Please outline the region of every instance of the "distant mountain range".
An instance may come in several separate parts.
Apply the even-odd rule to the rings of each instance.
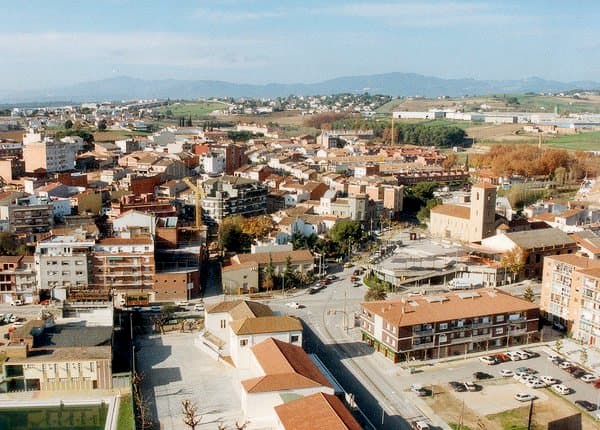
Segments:
[[[518,80],[445,79],[417,74],[396,72],[384,74],[342,77],[311,84],[282,84],[274,83],[262,85],[244,84],[210,80],[145,80],[125,76],[80,83],[64,87],[41,90],[15,91],[0,91],[0,104],[65,100],[74,102],[93,101],[109,101],[150,98],[190,99],[204,97],[272,97],[294,95],[323,95],[341,93],[358,93],[367,91],[372,94],[385,94],[393,96],[422,96],[426,97],[476,95],[535,92],[558,92],[579,89],[591,90],[600,89],[600,83],[591,81],[559,82],[534,77]]]

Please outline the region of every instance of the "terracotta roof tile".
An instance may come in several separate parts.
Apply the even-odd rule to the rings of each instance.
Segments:
[[[242,381],[242,385],[247,392],[263,392],[278,391],[322,386],[332,388],[329,382],[301,347],[271,338],[269,338],[250,348],[263,371],[265,375]]]
[[[260,317],[249,317],[232,321],[230,325],[233,332],[238,335],[269,333],[296,331],[302,331],[302,323],[296,318],[289,316],[264,316]]]
[[[363,429],[344,405],[339,398],[334,395],[322,393],[316,393],[311,395],[276,406],[275,410],[285,430],[312,430],[316,429],[339,430],[358,430]]]
[[[438,213],[444,215],[460,218],[466,219],[470,219],[470,209],[469,207],[450,204],[444,204],[433,207],[430,212]]]
[[[538,306],[530,302],[501,291],[488,289],[481,289],[476,292],[469,292],[477,295],[473,297],[461,298],[461,293],[449,293],[437,296],[412,297],[407,301],[397,300],[366,302],[361,304],[364,309],[380,316],[385,320],[399,327],[426,323],[430,323],[502,313],[519,312],[540,308]]]

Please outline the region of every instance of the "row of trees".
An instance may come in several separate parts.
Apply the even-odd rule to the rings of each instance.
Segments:
[[[534,145],[514,145],[494,145],[488,153],[473,155],[470,160],[471,166],[477,168],[489,167],[495,175],[499,176],[517,174],[531,177],[536,176],[554,177],[559,182],[563,183],[581,178],[585,176],[595,176],[600,174],[600,157],[587,153],[569,152],[565,150],[553,149],[540,149]]]

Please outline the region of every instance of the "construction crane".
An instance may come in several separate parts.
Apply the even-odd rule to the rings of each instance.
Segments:
[[[191,178],[186,177],[181,180],[193,190],[195,198],[195,226],[198,231],[203,227],[202,217],[202,213],[201,200],[204,195],[202,188],[193,182]]]

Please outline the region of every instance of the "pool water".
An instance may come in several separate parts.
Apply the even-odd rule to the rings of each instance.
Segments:
[[[72,429],[81,430],[103,430],[106,422],[108,407],[105,403],[96,405],[74,406],[39,407],[23,408],[0,408],[0,430],[68,430]]]

